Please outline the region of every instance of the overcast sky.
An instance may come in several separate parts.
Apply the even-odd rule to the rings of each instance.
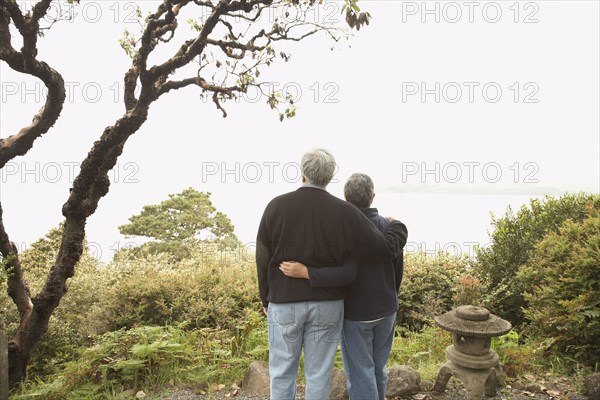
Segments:
[[[273,196],[298,187],[298,161],[305,151],[318,147],[330,149],[340,165],[330,191],[339,196],[346,177],[359,170],[373,176],[382,208],[407,222],[417,242],[482,241],[489,223],[488,211],[501,213],[508,204],[524,204],[529,197],[573,191],[600,192],[599,1],[521,1],[427,2],[364,0],[359,4],[372,15],[372,23],[344,44],[334,44],[324,35],[286,47],[293,59],[261,71],[261,78],[289,91],[298,103],[297,117],[282,123],[256,91],[225,105],[230,116],[224,119],[211,101],[201,101],[193,87],[167,94],[152,106],[149,119],[131,139],[111,176],[112,188],[88,223],[88,240],[101,244],[104,260],[116,243],[126,243],[116,228],[147,204],[157,203],[189,186],[212,193],[216,207],[231,217],[243,242],[252,242],[263,207]],[[138,5],[144,13],[157,7],[158,1],[109,1],[82,1],[72,22],[59,22],[39,40],[39,56],[60,72],[68,83],[68,97],[60,119],[26,156],[16,158],[0,172],[0,192],[6,227],[12,240],[25,247],[61,221],[60,211],[79,165],[103,129],[123,114],[122,80],[131,61],[117,43],[125,30],[138,31],[130,15]],[[43,103],[42,83],[15,73],[1,62],[0,136],[7,137],[28,123]],[[342,21],[339,2],[324,2],[314,18]],[[466,227],[455,239],[449,227],[462,221]],[[448,232],[436,237],[436,226]]]

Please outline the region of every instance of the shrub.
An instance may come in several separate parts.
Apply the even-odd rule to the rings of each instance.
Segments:
[[[591,367],[600,360],[600,274],[600,209],[589,209],[589,217],[582,221],[565,221],[556,232],[551,232],[535,246],[535,250],[529,261],[518,273],[517,280],[529,289],[524,296],[528,304],[524,311],[524,315],[531,323],[527,331],[539,340],[546,340],[550,349]]]
[[[450,255],[441,254],[431,257],[421,253],[409,253],[406,258],[403,279],[399,294],[399,310],[397,316],[397,324],[411,331],[419,331],[432,324],[433,317],[445,313],[454,307],[454,297],[457,293],[460,277],[466,274],[469,268],[469,259],[465,257],[458,257]]]
[[[517,273],[529,260],[534,251],[535,245],[540,241],[550,232],[557,232],[563,222],[570,219],[576,222],[580,222],[587,218],[592,210],[600,210],[600,194],[589,195],[581,194],[567,194],[559,198],[547,197],[543,199],[531,199],[529,206],[524,206],[516,213],[509,207],[504,216],[491,219],[494,230],[491,236],[491,246],[478,249],[475,266],[475,276],[481,279],[484,286],[486,306],[494,313],[518,326],[525,322],[522,309],[528,305],[523,293],[532,289],[527,281],[516,279]]]
[[[458,278],[458,282],[455,289],[456,293],[453,298],[455,306],[467,305],[482,306],[482,289],[480,280],[470,275],[463,275]]]
[[[168,256],[154,255],[144,258],[126,258],[118,259],[106,267],[105,274],[112,276],[113,282],[105,292],[101,307],[96,308],[90,319],[102,321],[97,333],[143,325],[164,325],[182,322],[186,322],[190,328],[205,327],[235,331],[236,327],[244,319],[248,309],[261,310],[252,256],[241,253],[220,253],[213,249],[203,247],[194,250],[190,257],[175,264],[171,263]]]

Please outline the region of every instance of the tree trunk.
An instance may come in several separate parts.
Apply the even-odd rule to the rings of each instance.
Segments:
[[[2,322],[0,320],[0,400],[8,400],[9,379],[8,368],[9,370],[8,349],[8,342],[7,338],[4,333],[3,328]]]
[[[8,387],[12,388],[16,387],[18,383],[22,382],[26,379],[27,371],[27,367],[30,358],[30,354],[24,354],[20,350],[19,346],[12,340],[8,345]]]

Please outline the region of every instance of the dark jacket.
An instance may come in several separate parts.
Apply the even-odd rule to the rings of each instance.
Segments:
[[[403,253],[401,249],[397,258],[380,261],[372,260],[359,264],[357,275],[354,265],[347,261],[339,268],[320,268],[316,266],[309,266],[310,286],[315,287],[328,287],[346,284],[353,276],[357,276],[350,284],[348,288],[348,295],[345,300],[344,318],[356,321],[369,321],[389,315],[397,311],[398,307],[398,291],[401,284],[403,273]],[[366,208],[361,210],[377,227],[382,232],[386,232],[390,224],[385,218],[379,215],[376,208]]]
[[[347,258],[352,258],[359,262],[374,261],[381,262],[395,258],[406,242],[406,229],[402,223],[393,223],[386,236],[354,206],[319,188],[302,187],[297,190],[277,197],[267,205],[260,223],[257,238],[256,258],[259,290],[262,303],[265,307],[270,302],[280,303],[322,300],[335,300],[345,298],[347,289],[343,287],[312,287],[307,280],[287,277],[278,268],[282,261],[298,261],[307,265],[340,266]]]

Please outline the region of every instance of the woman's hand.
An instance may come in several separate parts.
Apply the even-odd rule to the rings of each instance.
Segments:
[[[287,277],[298,278],[309,279],[308,269],[305,265],[299,262],[291,261],[285,261],[280,264],[279,268]]]

